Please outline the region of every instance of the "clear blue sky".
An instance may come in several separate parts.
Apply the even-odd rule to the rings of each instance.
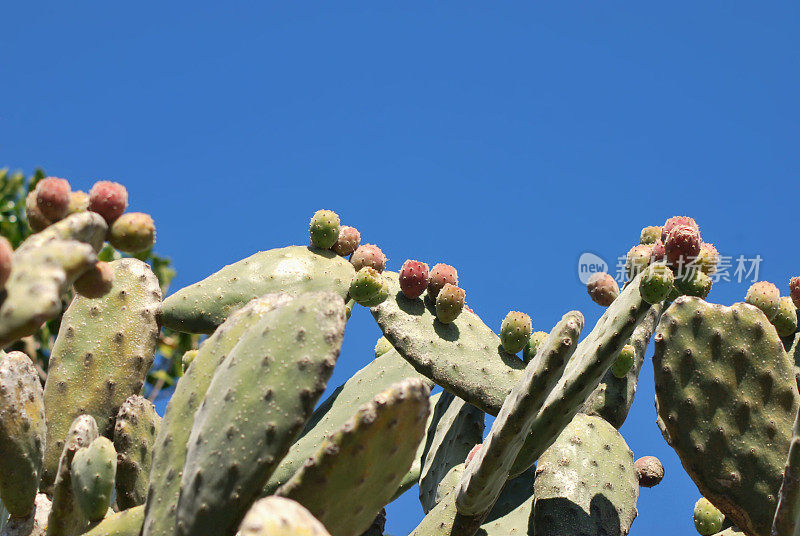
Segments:
[[[353,3],[242,3],[224,10],[207,3],[139,3],[129,9],[118,3],[10,3],[3,8],[3,50],[0,54],[0,165],[31,171],[37,165],[86,189],[97,179],[119,180],[129,187],[132,209],[152,213],[158,225],[158,250],[173,257],[179,273],[176,289],[258,250],[306,242],[308,217],[318,208],[332,208],[388,254],[394,270],[408,257],[457,265],[470,304],[495,330],[508,309],[530,312],[536,329],[548,330],[568,309],[581,309],[590,327],[600,314],[577,279],[576,262],[581,252],[592,251],[611,260],[635,243],[640,228],[676,214],[692,214],[701,224],[704,238],[729,255],[763,256],[760,276],[778,283],[784,293],[789,276],[800,272],[796,247],[800,124],[796,2],[720,2],[565,2],[539,6],[521,2]],[[690,513],[699,493],[656,428],[651,368],[647,362],[634,409],[622,431],[636,455],[658,455],[668,472],[660,487],[642,491],[632,534],[694,534]],[[358,310],[349,327],[342,356],[331,383],[337,385],[369,360],[379,331],[366,310]],[[401,536],[414,527],[421,513],[413,490],[389,509],[389,532]],[[747,283],[718,283],[709,299],[728,304],[743,298]]]

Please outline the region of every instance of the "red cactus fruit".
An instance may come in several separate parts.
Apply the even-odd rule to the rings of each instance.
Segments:
[[[434,265],[430,272],[429,278],[428,289],[429,294],[435,298],[444,286],[446,284],[458,285],[458,276],[455,268],[446,264],[440,263],[435,265]]]
[[[122,185],[118,183],[109,181],[100,181],[95,183],[90,191],[90,199],[89,210],[97,213],[103,217],[109,225],[122,215],[126,209],[128,204],[128,194],[126,188]]]
[[[426,263],[414,260],[406,260],[403,265],[399,274],[399,282],[400,288],[404,295],[410,299],[415,299],[422,295],[428,286],[429,269]]]
[[[64,179],[53,177],[48,177],[43,179],[37,184],[36,191],[36,200],[37,206],[42,215],[52,222],[58,221],[66,216],[69,209],[71,189],[69,182]]]

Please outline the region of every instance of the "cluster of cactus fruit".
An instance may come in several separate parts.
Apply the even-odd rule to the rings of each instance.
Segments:
[[[310,246],[292,246],[257,253],[163,299],[157,280],[145,262],[125,257],[104,264],[96,258],[105,241],[125,253],[153,246],[153,219],[124,214],[128,199],[118,184],[101,182],[88,195],[72,192],[65,180],[48,178],[28,199],[28,215],[38,231],[15,248],[1,247],[0,339],[6,347],[61,313],[61,297],[72,285],[77,293],[63,314],[44,387],[29,356],[16,350],[0,355],[0,521],[3,536],[226,536],[382,536],[387,504],[417,484],[425,515],[411,536],[600,535],[628,534],[636,515],[640,487],[655,487],[665,475],[661,463],[652,456],[635,457],[618,430],[630,411],[648,344],[652,337],[659,427],[703,495],[693,516],[699,534],[794,535],[800,521],[800,398],[795,373],[800,371],[796,309],[800,304],[800,279],[791,279],[789,298],[768,282],[753,285],[743,303],[728,307],[705,302],[718,256],[690,217],[670,218],[663,227],[646,227],[626,258],[629,280],[621,290],[608,274],[597,274],[588,282],[589,295],[607,310],[585,337],[583,314],[568,311],[551,330],[534,332],[530,315],[510,311],[495,334],[467,305],[454,267],[406,259],[398,272],[388,271],[386,256],[330,210],[317,211],[310,222]],[[162,419],[140,394],[162,328],[208,336],[199,348],[183,355],[183,370]],[[320,403],[340,351],[345,328],[355,303],[369,308],[384,336],[375,344],[374,359]],[[486,413],[496,417],[486,432]]]

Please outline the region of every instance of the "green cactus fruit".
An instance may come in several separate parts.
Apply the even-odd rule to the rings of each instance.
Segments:
[[[506,351],[512,354],[517,354],[526,346],[530,338],[532,331],[532,324],[531,319],[527,314],[516,311],[510,311],[504,319],[501,325],[500,334],[501,344]]]
[[[700,251],[700,245],[702,241],[698,230],[688,226],[675,226],[667,235],[664,241],[664,248],[667,263],[680,270],[683,267],[695,262],[696,258]]]
[[[271,476],[261,495],[273,494],[278,487],[286,482],[302,467],[303,463],[319,449],[324,439],[343,426],[353,414],[353,408],[359,407],[392,385],[408,377],[415,377],[425,381],[430,388],[433,384],[415,371],[411,365],[399,356],[396,350],[392,349],[368,364],[335,390],[315,411],[307,423],[299,438],[291,447]]]
[[[72,475],[71,470],[74,457],[77,451],[86,447],[98,438],[98,428],[94,418],[88,415],[80,415],[72,422],[63,442],[63,450],[59,460],[58,469],[52,489],[52,507],[47,524],[47,536],[76,536],[83,533],[88,525],[88,521],[77,503],[73,492]]]
[[[781,297],[779,303],[779,308],[777,314],[773,317],[771,321],[780,337],[787,337],[791,335],[796,331],[798,326],[797,309],[790,297]]]
[[[340,226],[340,218],[335,212],[328,210],[318,210],[311,219],[309,228],[311,243],[313,246],[321,249],[331,249],[336,243],[339,236]]]
[[[745,302],[761,309],[770,321],[775,318],[780,308],[780,293],[777,287],[772,283],[765,281],[761,281],[753,284],[749,287],[745,298]]]
[[[75,280],[73,284],[75,291],[82,296],[89,298],[99,298],[107,294],[111,289],[113,285],[113,268],[108,262],[98,261]]]
[[[429,274],[428,293],[435,298],[447,283],[458,287],[458,279],[457,270],[453,267],[446,264],[441,263],[434,265]]]
[[[610,369],[616,378],[624,378],[634,365],[636,354],[635,349],[632,345],[627,344],[622,349],[615,360]]]
[[[695,265],[704,273],[708,275],[712,275],[716,273],[719,262],[719,253],[713,244],[705,242],[700,245],[700,250],[695,261]]]
[[[662,227],[661,230],[661,234],[660,238],[662,242],[666,242],[667,236],[675,227],[684,226],[699,232],[699,226],[693,218],[686,216],[675,216],[668,219]]]
[[[583,325],[583,316],[576,311],[565,314],[545,341],[540,351],[541,358],[532,361],[528,364],[522,377],[506,398],[501,409],[479,451],[467,465],[460,482],[456,502],[458,513],[467,516],[482,516],[491,509],[508,477],[512,466],[527,437],[532,424],[551,390],[559,379],[577,345]]]
[[[482,440],[484,428],[484,413],[470,404],[448,392],[443,392],[434,408],[432,421],[429,427],[429,444],[424,454],[419,481],[419,499],[425,513],[433,509],[447,492],[455,488],[463,471],[463,465],[468,456]],[[453,468],[460,465],[461,469],[457,478],[453,476],[454,482],[444,482]]]
[[[272,293],[284,293],[295,295],[306,292],[321,291],[333,291],[345,299],[354,271],[349,262],[330,251],[298,246],[292,246],[257,253],[222,269],[203,280],[178,291],[163,302],[162,325],[178,331],[197,333],[211,333],[233,312],[251,300]]]
[[[53,177],[46,177],[37,183],[36,190],[36,200],[37,206],[42,215],[50,221],[55,222],[67,216],[70,199],[71,188],[69,182],[64,179]]]
[[[654,244],[658,241],[661,236],[662,232],[662,228],[659,226],[649,226],[642,229],[640,235],[640,244],[645,245],[650,245]]]
[[[175,514],[179,495],[181,474],[186,457],[187,445],[196,412],[218,367],[248,330],[253,329],[267,313],[293,299],[287,294],[270,294],[252,300],[231,315],[200,347],[190,366],[178,382],[168,405],[155,441],[143,531],[143,536],[174,536]]]
[[[146,251],[153,247],[156,237],[156,231],[153,219],[150,215],[138,212],[131,212],[122,215],[114,221],[109,230],[108,239],[112,246],[123,252],[133,254]]]
[[[781,485],[778,503],[773,520],[771,535],[795,535],[800,528],[800,408],[794,420],[791,440],[785,467],[783,473],[783,480]]]
[[[359,247],[361,238],[359,232],[356,228],[349,226],[340,226],[339,233],[337,240],[332,248],[335,253],[345,257],[350,255]]]
[[[599,272],[591,275],[587,282],[587,291],[592,300],[597,304],[604,307],[608,307],[619,295],[620,291],[617,283],[611,275],[603,272]]]
[[[71,474],[73,493],[79,506],[89,521],[99,521],[104,517],[111,503],[117,466],[117,456],[112,442],[104,436],[96,439],[88,446],[77,451],[72,461]]]
[[[651,265],[642,273],[639,284],[639,291],[643,300],[650,304],[656,304],[665,300],[669,295],[673,288],[675,277],[671,270],[666,265],[659,263]]]
[[[133,395],[126,400],[120,408],[115,423],[113,439],[115,449],[118,453],[117,470],[115,482],[117,506],[122,510],[144,504],[147,494],[150,471],[152,465],[153,447],[161,422],[153,404],[148,400],[138,395]]]
[[[181,359],[183,373],[185,374],[191,364],[197,355],[199,350],[187,350],[183,355]]]
[[[183,469],[176,518],[177,533],[181,536],[198,536],[232,532],[241,521],[249,505],[259,494],[269,478],[298,436],[324,389],[340,351],[346,319],[344,300],[332,292],[315,292],[302,294],[269,312],[256,324],[246,331],[217,369],[194,419]]]
[[[504,399],[521,375],[525,364],[515,356],[504,351],[501,347],[499,337],[474,314],[465,310],[450,324],[437,322],[435,308],[430,300],[409,300],[399,290],[398,274],[386,271],[383,275],[390,288],[389,297],[381,304],[370,309],[383,333],[398,352],[420,372],[449,391],[486,412],[496,415]]]
[[[331,536],[324,525],[318,520],[305,507],[293,500],[281,497],[273,496],[258,500],[252,505],[240,525],[238,534],[242,536]]]
[[[748,534],[769,535],[787,453],[790,445],[792,424],[800,405],[794,374],[794,368],[777,334],[761,311],[749,305],[740,303],[729,307],[708,303],[697,298],[679,297],[663,314],[655,339],[654,368],[657,409],[666,437],[700,492],[717,506],[731,521]]]
[[[415,299],[421,296],[428,287],[429,271],[428,265],[424,262],[413,260],[406,260],[403,265],[399,273],[399,277],[400,289],[407,298],[411,299]]]
[[[721,531],[725,517],[723,513],[719,510],[709,501],[702,496],[696,503],[694,509],[693,518],[696,529],[701,536],[711,536]]]
[[[536,536],[550,536],[572,534],[595,535],[627,535],[637,513],[636,505],[639,490],[632,452],[618,431],[602,418],[578,414],[541,457],[537,465],[534,496],[533,527]],[[564,520],[570,520],[565,527]]]
[[[389,292],[389,288],[388,284],[383,277],[379,275],[381,283],[380,287],[377,293],[370,299],[361,303],[360,304],[366,307],[372,307],[376,306],[380,304],[388,298]]]
[[[460,315],[465,305],[465,291],[457,286],[447,283],[437,295],[435,305],[436,316],[439,322],[446,324],[453,323]]]
[[[126,188],[122,185],[118,183],[109,181],[98,181],[92,187],[89,194],[89,210],[100,214],[106,222],[110,225],[123,214],[127,207],[128,203],[128,194]]]
[[[380,295],[382,287],[384,283],[383,278],[378,271],[370,267],[364,267],[355,274],[349,288],[349,294],[357,303],[362,304],[370,302]]]
[[[12,267],[13,257],[13,247],[6,237],[0,237],[0,289],[4,286],[10,275]]]
[[[42,387],[36,370],[30,358],[22,352],[14,351],[7,354],[0,351],[0,500],[10,515],[20,518],[27,517],[33,511],[40,480],[46,430],[44,418],[44,405]]]
[[[385,337],[381,337],[377,342],[375,346],[374,353],[374,357],[377,358],[394,349],[393,347]]]
[[[796,307],[800,309],[800,277],[794,277],[790,279],[789,285],[790,291],[790,295]]]
[[[687,271],[683,276],[675,278],[674,283],[674,287],[683,295],[698,297],[704,299],[708,296],[713,284],[711,277],[702,271],[695,269]]]
[[[634,464],[639,486],[650,488],[659,484],[664,476],[664,468],[659,459],[653,456],[645,456],[638,459]]]
[[[70,199],[67,211],[68,216],[69,215],[87,211],[89,209],[90,201],[89,195],[85,192],[77,190],[79,191],[72,191],[70,195]]]
[[[365,244],[358,247],[352,255],[350,261],[354,269],[358,271],[365,267],[370,267],[379,272],[383,272],[386,266],[387,258],[378,246],[371,244]]]
[[[324,441],[319,449],[290,480],[277,490],[277,495],[292,499],[302,504],[323,523],[333,536],[359,535],[369,527],[376,515],[391,499],[401,479],[411,465],[419,443],[423,439],[429,410],[427,385],[419,379],[408,378],[392,386],[358,409],[355,415]]]
[[[645,245],[641,244],[633,247],[627,252],[625,266],[628,278],[628,279],[632,279],[649,266],[652,254],[653,245]]]
[[[109,515],[84,534],[84,536],[139,536],[142,528],[144,513],[144,506],[138,506]]]
[[[28,193],[26,197],[25,210],[25,214],[28,224],[33,232],[36,233],[40,232],[53,223],[43,215],[38,207],[37,198],[37,192],[34,190]]]
[[[548,333],[544,331],[538,331],[531,334],[531,336],[523,350],[522,356],[525,363],[527,363],[534,358],[541,344],[548,337]]]

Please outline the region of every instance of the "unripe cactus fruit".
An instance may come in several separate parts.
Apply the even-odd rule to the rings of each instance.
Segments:
[[[122,215],[114,221],[110,228],[108,239],[112,246],[123,252],[132,254],[142,252],[149,249],[154,245],[156,229],[152,217],[148,214],[136,212],[130,212]]]
[[[414,260],[406,260],[401,269],[399,275],[399,281],[400,289],[407,298],[412,299],[416,299],[424,293],[428,285],[429,273],[429,269],[426,263]]]
[[[531,334],[531,336],[523,351],[523,359],[525,363],[527,363],[534,358],[540,346],[548,337],[548,333],[543,331],[538,331]]]
[[[777,315],[780,305],[780,293],[777,287],[772,283],[765,281],[759,281],[750,286],[745,297],[745,302],[761,309],[770,321]]]
[[[312,245],[321,249],[331,249],[337,241],[340,229],[340,221],[339,217],[335,212],[328,210],[318,210],[311,219],[309,232]]]
[[[89,196],[90,199],[89,210],[100,214],[106,221],[110,225],[123,214],[127,207],[128,203],[128,194],[126,188],[121,184],[109,181],[99,181],[92,186]]]
[[[334,252],[341,256],[346,256],[350,255],[359,247],[361,238],[359,231],[355,228],[350,226],[340,226],[338,238],[332,248]]]
[[[635,360],[635,349],[631,344],[626,344],[622,349],[615,360],[611,367],[612,374],[617,378],[621,379],[625,377],[632,367]]]
[[[627,272],[628,278],[632,280],[634,278],[650,264],[653,246],[651,245],[640,245],[642,244],[632,247],[627,254],[625,267]]]
[[[113,267],[109,264],[103,261],[99,261],[87,270],[79,277],[75,281],[73,285],[76,292],[85,297],[93,299],[102,297],[109,292],[113,284]]]
[[[599,272],[592,275],[587,282],[587,291],[592,300],[599,305],[606,307],[610,305],[619,295],[620,291],[617,283],[612,276],[604,272]]]
[[[659,226],[649,226],[642,229],[640,235],[640,244],[655,244],[660,238],[663,229]]]
[[[381,276],[382,283],[380,288],[377,294],[370,299],[360,304],[366,307],[373,307],[378,305],[385,301],[389,294],[389,287],[386,279]]]
[[[439,263],[434,265],[429,274],[428,292],[434,299],[447,283],[456,286],[458,285],[458,279],[457,270],[448,264]]]
[[[643,273],[640,280],[640,293],[642,297],[647,303],[654,304],[658,303],[667,298],[673,289],[674,279],[674,274],[665,264],[657,263],[648,267]]]
[[[797,308],[800,308],[800,277],[792,277],[789,283],[790,295],[792,300]]]
[[[686,226],[696,230],[699,232],[699,227],[693,218],[686,216],[674,216],[667,220],[662,228],[660,237],[662,242],[666,242],[667,236],[675,227],[682,226]]]
[[[465,291],[453,284],[447,283],[440,291],[436,299],[435,307],[437,319],[443,323],[451,323],[459,316],[464,307],[465,299]]]
[[[394,348],[389,341],[385,337],[381,337],[377,342],[375,346],[374,352],[375,358],[377,358],[392,350]]]
[[[516,311],[510,311],[506,316],[501,324],[500,337],[502,347],[509,353],[516,354],[524,348],[528,342],[532,332],[532,324],[531,319],[527,314]]]
[[[193,350],[189,350],[184,353],[181,359],[182,364],[182,368],[184,375],[197,355],[199,350]]]
[[[664,469],[662,464],[659,459],[653,456],[644,456],[635,461],[635,467],[639,483],[640,486],[650,488],[658,485],[664,476]]]
[[[384,283],[383,278],[379,272],[371,267],[364,267],[357,272],[354,277],[349,288],[350,295],[357,303],[362,304],[369,302],[375,298],[379,294]]]
[[[711,502],[704,498],[700,498],[695,505],[694,512],[694,523],[698,533],[702,536],[709,536],[717,533],[721,531],[724,520],[724,515]]]
[[[710,243],[704,242],[700,245],[700,250],[695,261],[695,265],[706,274],[712,275],[716,272],[719,261],[719,254],[714,245]]]
[[[40,232],[52,223],[40,211],[37,204],[37,191],[30,191],[26,197],[26,219],[30,227],[34,233]]]
[[[690,263],[694,262],[700,250],[701,238],[698,230],[689,226],[676,226],[668,234],[664,244],[667,262],[674,267],[679,268],[687,266]]]
[[[13,249],[9,241],[4,237],[0,237],[0,288],[4,286],[10,274],[12,265],[13,255]]]
[[[114,486],[117,464],[117,455],[113,443],[105,437],[100,436],[86,447],[78,450],[73,458],[71,472],[73,493],[82,511],[90,521],[98,521],[104,517],[110,505]]]
[[[82,191],[73,191],[70,195],[70,200],[67,212],[69,214],[73,214],[86,211],[89,209],[90,201],[89,194]]]
[[[708,295],[712,287],[713,282],[709,275],[697,269],[693,269],[681,277],[675,278],[674,283],[675,287],[682,295],[693,296],[705,299]]]
[[[351,257],[350,261],[357,272],[364,267],[370,267],[379,272],[383,272],[387,261],[386,257],[378,246],[370,244],[366,244],[358,247]]]
[[[797,309],[790,297],[781,297],[779,303],[779,308],[777,313],[771,321],[780,337],[787,337],[795,333],[798,325],[797,313]]]
[[[68,181],[64,179],[52,177],[43,178],[37,185],[36,190],[36,199],[39,210],[49,221],[58,221],[67,215],[70,199],[71,188]]]

